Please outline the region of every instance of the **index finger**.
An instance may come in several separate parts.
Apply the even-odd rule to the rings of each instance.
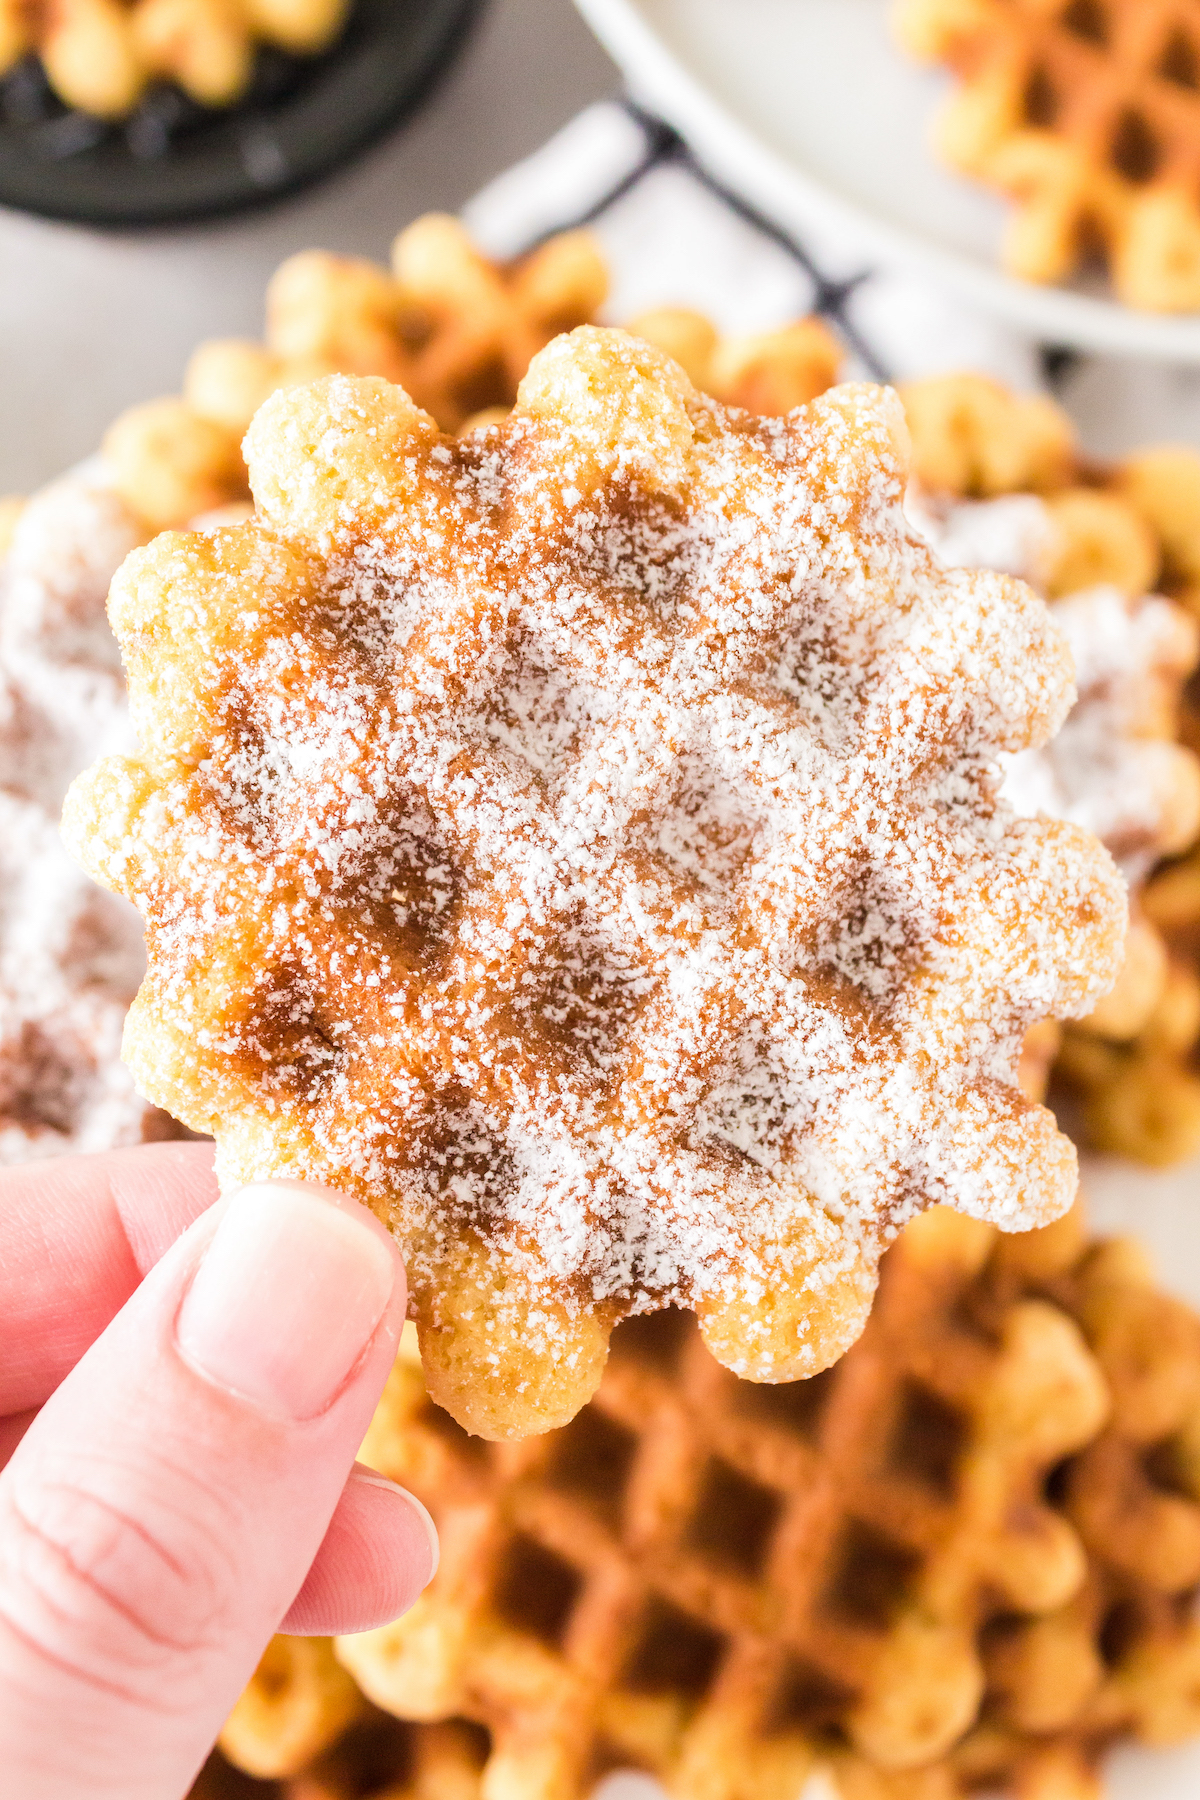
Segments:
[[[87,1156],[56,1159],[0,1172],[0,1418],[41,1405],[112,1319],[169,1246],[218,1196],[211,1143],[160,1143]]]

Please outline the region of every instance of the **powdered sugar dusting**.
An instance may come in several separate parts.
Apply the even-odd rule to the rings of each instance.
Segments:
[[[579,331],[536,358],[511,421],[464,442],[442,441],[383,384],[337,379],[269,401],[247,440],[263,523],[209,538],[164,540],[129,564],[113,598],[142,736],[156,756],[98,770],[75,800],[73,831],[97,873],[135,898],[148,922],[152,974],[138,1006],[138,1070],[149,1090],[219,1138],[228,1178],[288,1169],[334,1180],[385,1205],[427,1289],[464,1233],[479,1239],[522,1294],[621,1309],[826,1286],[851,1266],[872,1264],[883,1239],[918,1206],[941,1199],[1014,1226],[1061,1208],[1073,1192],[1073,1153],[1011,1082],[1021,1032],[1032,1018],[1086,1007],[1113,975],[1124,907],[1119,881],[1098,844],[1054,825],[1019,822],[998,795],[998,756],[1045,739],[1072,701],[1069,656],[1041,601],[1004,576],[944,573],[904,523],[892,396],[865,387],[839,390],[781,420],[757,420],[702,400],[664,358],[618,333]]]
[[[1187,752],[1164,739],[1174,735],[1169,722],[1164,730],[1164,701],[1194,664],[1196,629],[1175,603],[1153,594],[1129,598],[1113,586],[1097,586],[1056,601],[1051,611],[1074,656],[1078,701],[1052,741],[1004,759],[1003,795],[1019,814],[1064,819],[1095,833],[1114,853],[1130,886],[1138,886],[1159,856],[1175,851],[1178,828],[1194,819],[1197,802],[1195,771]],[[1043,578],[1056,530],[1044,502],[1030,493],[983,501],[963,501],[931,496],[910,488],[905,504],[908,516],[949,566],[1002,569],[1036,584]]]
[[[94,756],[134,748],[118,651],[104,612],[110,576],[144,534],[125,507],[95,479],[81,474],[46,489],[27,504],[0,570],[0,1164],[139,1141],[167,1130],[168,1123],[138,1095],[119,1057],[124,1016],[145,969],[140,920],[130,904],[95,887],[63,849],[56,823],[69,780]]]
[[[1018,812],[1031,816],[1040,813],[1072,821],[1101,837],[1118,859],[1129,884],[1138,886],[1160,855],[1171,850],[1181,780],[1189,791],[1184,801],[1194,810],[1195,777],[1186,767],[1187,753],[1153,735],[1161,683],[1179,675],[1173,664],[1179,645],[1179,608],[1157,595],[1130,600],[1113,587],[1098,587],[1059,601],[1052,610],[1075,655],[1080,699],[1056,738],[1042,749],[1023,752],[1006,762],[1003,793]]]

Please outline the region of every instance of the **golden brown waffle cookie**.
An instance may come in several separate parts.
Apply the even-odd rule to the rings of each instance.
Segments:
[[[1195,1694],[1200,1642],[1191,1604],[1200,1570],[1200,1321],[1154,1288],[1144,1255],[1131,1241],[1087,1242],[1078,1211],[1055,1227],[1009,1239],[946,1212],[926,1215],[885,1260],[881,1307],[839,1369],[809,1383],[766,1390],[732,1380],[704,1354],[686,1317],[668,1314],[620,1327],[600,1393],[568,1429],[523,1446],[490,1447],[466,1436],[425,1396],[415,1345],[407,1341],[363,1449],[369,1461],[415,1488],[438,1510],[450,1562],[411,1621],[340,1644],[341,1657],[385,1704],[429,1710],[447,1684],[469,1691],[483,1716],[503,1718],[484,1791],[577,1800],[595,1771],[623,1763],[652,1770],[688,1799],[959,1800],[982,1791],[1046,1800],[1099,1800],[1098,1758],[1113,1741],[1178,1742],[1200,1730]],[[324,1748],[346,1688],[324,1645],[277,1639],[235,1717],[254,1719],[245,1764],[288,1772],[287,1800],[393,1792],[397,1752],[374,1708]],[[616,1631],[632,1637],[651,1597],[682,1614],[692,1648],[716,1638],[715,1671],[702,1699],[687,1691],[688,1660],[660,1639],[668,1690],[656,1700],[607,1675],[603,1651]],[[1036,1610],[1018,1611],[987,1577],[990,1521],[1016,1519],[1005,1562]],[[564,1755],[554,1721],[580,1705],[598,1742]],[[951,1740],[935,1760],[896,1769],[888,1759],[932,1732]],[[195,1800],[252,1800],[262,1785],[218,1785],[215,1760]],[[850,1721],[869,1722],[872,1670],[885,1736],[849,1749]],[[438,1726],[402,1725],[427,1767]],[[930,1657],[941,1606],[965,1629]],[[848,1658],[840,1607],[846,1598],[866,1651]],[[952,1731],[956,1695],[980,1695],[965,1724]],[[476,1780],[488,1744],[467,1746],[467,1781]],[[320,1747],[315,1762],[295,1763],[304,1735]],[[1072,1451],[1043,1479],[1057,1441]],[[1055,1582],[1070,1592],[1046,1607]],[[916,1642],[917,1662],[894,1652]]]
[[[425,1398],[418,1369],[400,1363],[364,1453],[436,1504],[444,1556],[435,1584],[404,1621],[339,1643],[339,1655],[375,1703],[424,1718],[461,1710],[489,1724],[506,1786],[533,1796],[582,1792],[606,1762],[648,1767],[685,1791],[706,1766],[726,1772],[719,1792],[767,1792],[785,1770],[798,1790],[826,1732],[842,1729],[865,1760],[884,1769],[916,1768],[942,1756],[977,1717],[984,1681],[975,1641],[984,1596],[1017,1613],[1043,1613],[1074,1596],[1086,1575],[1077,1535],[1039,1501],[1045,1470],[1094,1436],[1108,1406],[1104,1385],[1075,1325],[1037,1300],[1011,1306],[991,1342],[953,1315],[991,1246],[988,1227],[933,1213],[893,1254],[866,1334],[835,1369],[807,1383],[755,1389],[718,1368],[684,1315],[664,1314],[622,1326],[596,1400],[564,1433],[494,1452],[451,1431]]]
[[[326,1749],[285,1776],[265,1780],[245,1773],[228,1754],[215,1750],[193,1788],[188,1800],[367,1800],[478,1800],[488,1750],[487,1733],[462,1721],[423,1725],[403,1723],[359,1700],[361,1716]]]
[[[718,408],[658,351],[624,334],[584,327],[535,358],[510,421],[477,439],[445,439],[397,388],[341,378],[272,397],[247,438],[260,519],[204,538],[167,536],[127,562],[110,600],[146,758],[109,761],[75,786],[63,828],[98,879],[135,898],[147,922],[150,974],[127,1024],[126,1052],[147,1090],[217,1137],[223,1180],[318,1173],[372,1203],[402,1239],[432,1385],[456,1416],[489,1435],[514,1435],[570,1417],[595,1386],[616,1317],[673,1301],[696,1307],[714,1353],[754,1379],[784,1379],[825,1366],[862,1328],[880,1246],[904,1215],[939,1197],[1018,1229],[1071,1203],[1075,1152],[1011,1083],[1022,1030],[1034,1017],[1087,1007],[1116,971],[1126,904],[1107,852],[1075,827],[1013,818],[990,791],[992,758],[1045,738],[1071,702],[1068,658],[1040,600],[1004,577],[941,570],[903,523],[903,419],[886,390],[848,386],[776,422]]]
[[[511,265],[496,264],[479,253],[456,218],[428,214],[396,238],[390,271],[368,261],[308,251],[285,261],[268,286],[266,343],[220,340],[200,345],[189,363],[182,396],[150,401],[123,414],[106,437],[104,451],[120,494],[157,529],[183,524],[198,514],[249,494],[240,441],[257,409],[274,390],[335,372],[379,376],[398,383],[447,430],[458,431],[505,416],[532,356],[556,333],[593,320],[607,292],[607,272],[597,245],[586,231],[565,232]],[[721,337],[704,316],[676,308],[641,315],[629,328],[674,356],[701,390],[758,413],[775,414],[812,399],[836,380],[843,353],[826,326],[814,318],[750,336]]]
[[[251,82],[255,42],[271,43],[295,55],[313,55],[327,48],[342,29],[350,0],[57,0],[50,6],[31,5],[28,0],[0,0],[0,76],[31,51],[39,55],[51,86],[65,105],[105,118],[120,118],[132,111],[154,79],[173,80],[201,105],[221,108],[239,99]]]
[[[899,0],[893,11],[901,40],[914,54],[949,65],[961,81],[937,123],[936,145],[949,163],[1001,189],[1018,203],[1004,239],[1003,259],[1010,271],[1036,282],[1065,280],[1097,248],[1105,253],[1117,293],[1128,305],[1160,311],[1192,311],[1200,307],[1200,214],[1195,187],[1200,169],[1200,4],[1191,0],[948,0]]]
[[[182,396],[159,399],[128,410],[112,426],[102,447],[119,494],[157,529],[182,525],[199,513],[249,496],[241,440],[260,404],[275,390],[328,374],[378,375],[401,384],[447,430],[456,430],[483,407],[511,405],[531,357],[557,333],[592,319],[607,291],[607,271],[594,240],[583,231],[562,233],[525,258],[504,266],[482,256],[456,218],[433,213],[417,220],[395,239],[391,271],[369,261],[307,250],[285,261],[268,284],[265,344],[225,339],[200,345],[189,363]]]
[[[1067,1269],[1019,1271],[1078,1318],[1113,1400],[1105,1431],[1057,1472],[1051,1485],[1056,1503],[1073,1523],[1088,1553],[1088,1579],[1064,1608],[1037,1621],[998,1620],[984,1636],[989,1688],[988,1725],[1004,1734],[1057,1733],[1085,1756],[1126,1734],[1153,1746],[1180,1742],[1200,1732],[1200,1627],[1195,1614],[1200,1555],[1200,1320],[1186,1308],[1155,1289],[1143,1250],[1129,1239],[1090,1245]]]
[[[402,1355],[363,1449],[366,1460],[420,1492],[438,1515],[444,1558],[434,1585],[404,1621],[339,1643],[337,1653],[377,1704],[426,1719],[459,1707],[487,1722],[495,1738],[487,1789],[574,1800],[606,1766],[646,1767],[678,1794],[773,1800],[823,1768],[844,1800],[948,1800],[989,1785],[1025,1796],[1097,1796],[1096,1758],[1116,1738],[1176,1743],[1200,1730],[1195,1694],[1200,1648],[1193,1601],[1200,1576],[1200,1320],[1154,1288],[1143,1257],[1131,1242],[1085,1243],[1078,1214],[1048,1230],[1010,1239],[940,1210],[914,1223],[885,1260],[879,1300],[863,1336],[835,1369],[808,1382],[764,1390],[738,1382],[712,1363],[686,1317],[666,1313],[620,1326],[598,1395],[567,1429],[519,1446],[489,1447],[465,1436],[426,1397],[415,1355]]]

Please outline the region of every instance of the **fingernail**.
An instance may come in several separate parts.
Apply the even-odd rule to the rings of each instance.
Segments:
[[[318,1415],[335,1399],[370,1340],[391,1296],[397,1265],[386,1244],[361,1220],[303,1186],[265,1183],[243,1189],[233,1197],[196,1272],[177,1321],[177,1341],[184,1356],[210,1380],[241,1395],[263,1409],[301,1420]]]
[[[401,1499],[416,1516],[424,1530],[429,1545],[430,1559],[429,1571],[422,1585],[428,1585],[437,1573],[440,1561],[440,1542],[436,1526],[429,1512],[420,1500],[408,1490],[376,1472],[355,1468],[352,1472],[351,1479],[369,1486],[388,1491]]]

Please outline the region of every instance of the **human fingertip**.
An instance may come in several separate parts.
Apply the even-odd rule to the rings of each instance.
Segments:
[[[398,1618],[411,1607],[436,1574],[439,1552],[436,1528],[422,1503],[405,1488],[357,1463],[348,1477],[320,1549],[286,1615],[281,1630],[302,1635],[339,1635],[372,1629]]]
[[[242,1188],[231,1198],[194,1275],[176,1320],[176,1339],[182,1355],[202,1376],[270,1413],[302,1421],[324,1413],[344,1387],[380,1324],[401,1275],[394,1249],[363,1208],[332,1191],[309,1184],[267,1181]]]
[[[440,1561],[440,1541],[436,1525],[429,1511],[415,1494],[375,1471],[356,1465],[349,1480],[362,1486],[386,1492],[395,1497],[397,1504],[403,1505],[417,1520],[425,1537],[429,1554],[428,1571],[420,1582],[422,1588],[429,1585],[437,1573]]]

